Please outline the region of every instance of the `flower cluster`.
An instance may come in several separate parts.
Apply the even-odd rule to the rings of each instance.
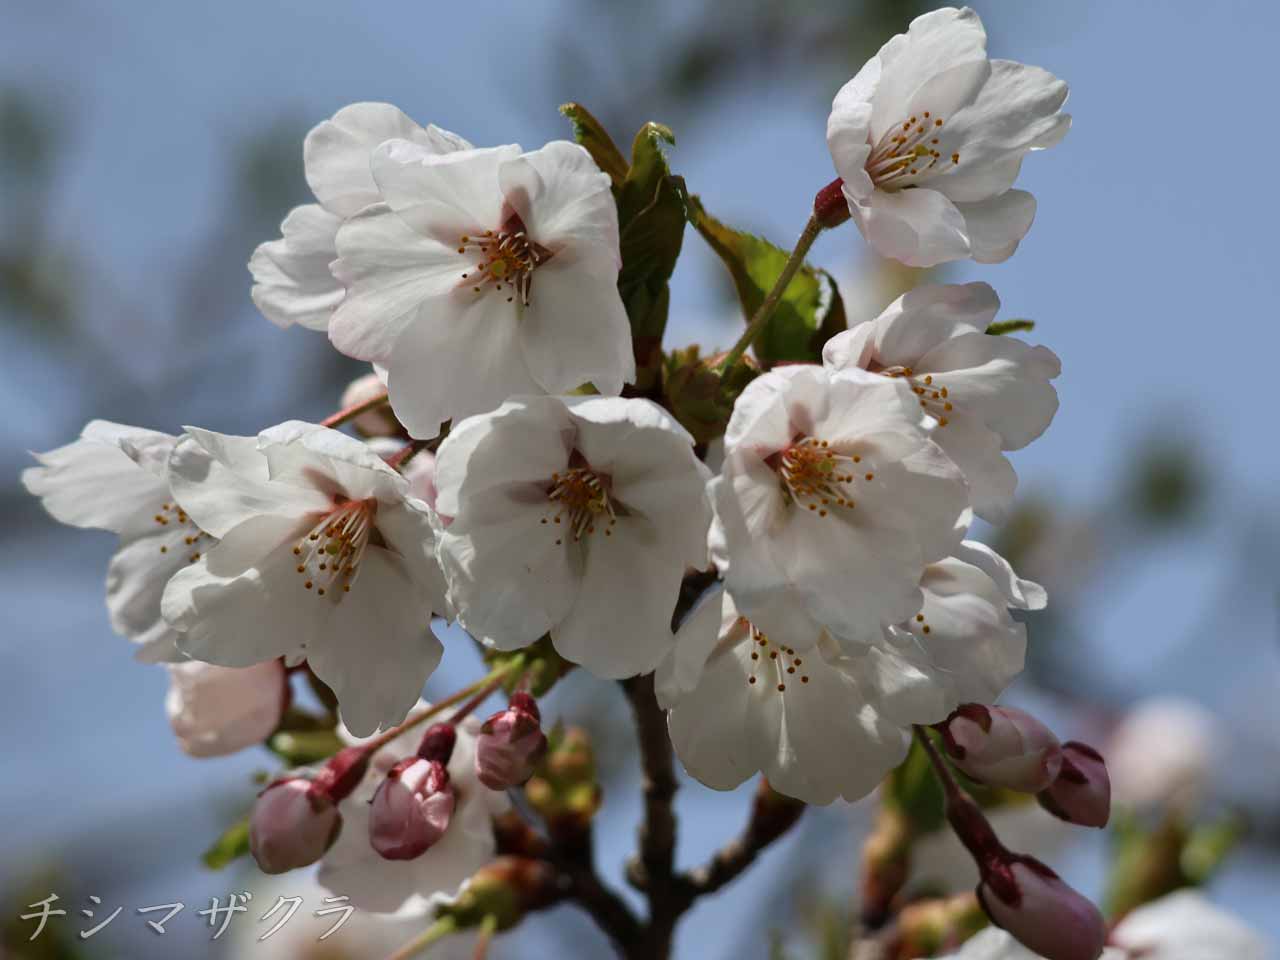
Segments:
[[[757,339],[791,273],[774,268],[771,293],[736,348],[698,374],[724,419],[691,423],[672,378],[637,375],[654,350],[654,302],[665,321],[665,276],[634,297],[631,277],[670,252],[639,247],[634,222],[670,196],[682,230],[688,201],[671,177],[633,203],[640,168],[588,136],[526,152],[516,144],[481,148],[384,103],[346,106],[307,135],[303,158],[316,202],[293,210],[250,260],[254,301],[272,322],[326,331],[335,349],[374,368],[347,392],[348,409],[320,425],[290,421],[245,438],[188,426],[179,437],[94,421],[77,442],[42,456],[23,479],[57,519],[120,534],[107,586],[113,624],[153,660],[176,661],[169,713],[189,753],[219,754],[268,738],[288,722],[288,670],[303,670],[333,697],[349,745],[318,769],[284,775],[260,797],[252,822],[253,850],[268,871],[322,861],[320,880],[373,910],[427,909],[495,856],[491,818],[507,810],[503,790],[526,783],[548,754],[537,703],[523,689],[481,727],[465,715],[414,734],[421,689],[443,654],[432,618],[455,621],[493,655],[517,657],[538,643],[602,679],[650,675],[678,758],[705,785],[726,790],[761,772],[776,793],[811,804],[864,797],[905,757],[914,727],[940,723],[965,703],[982,712],[1022,669],[1027,629],[1011,612],[1043,608],[1046,594],[968,532],[975,516],[1000,523],[1009,513],[1017,479],[1006,455],[1043,434],[1057,410],[1057,356],[992,328],[1000,301],[987,283],[921,286],[848,329],[812,341],[806,359],[777,365]],[[847,211],[832,211],[820,192],[808,237],[850,215],[877,251],[911,265],[1007,259],[1030,226],[1035,200],[1012,186],[1024,153],[1052,145],[1066,132],[1065,85],[1040,69],[985,57],[985,33],[972,10],[927,13],[884,47],[835,98],[827,135]],[[1097,820],[1089,774],[1102,762],[1084,746],[1028,757],[1027,732],[1006,711],[995,748],[990,720],[949,722],[948,745],[974,777],[1015,779],[1065,819]],[[369,442],[336,429],[353,420]]]

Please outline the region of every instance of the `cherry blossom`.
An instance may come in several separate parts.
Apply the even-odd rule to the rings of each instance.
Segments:
[[[560,655],[604,677],[625,677],[652,670],[672,646],[671,620],[685,570],[707,566],[706,535],[711,516],[704,489],[709,472],[694,456],[692,438],[663,410],[651,401],[593,397],[528,397],[511,400],[492,413],[468,419],[455,427],[438,451],[436,465],[437,505],[444,528],[439,536],[438,555],[448,582],[448,595],[462,625],[502,649],[523,648],[548,633]]]
[[[222,537],[219,543],[169,582],[163,598],[164,616],[183,633],[178,645],[194,659],[239,668],[283,655],[306,658],[313,671],[336,692],[347,727],[364,734],[401,721],[441,657],[441,646],[428,627],[433,611],[444,611],[443,584],[433,556],[434,540],[430,507],[408,494],[408,482],[359,440],[322,427],[292,420],[263,432],[256,441],[192,428],[172,452],[170,474],[174,498],[202,527]]]
[[[904,622],[922,607],[920,581],[925,565],[955,553],[970,518],[968,489],[958,468],[926,434],[916,399],[904,383],[855,369],[834,373],[806,365],[772,370],[753,381],[738,398],[725,435],[725,458],[721,474],[710,483],[715,516],[710,538],[711,552],[739,609],[762,631],[803,650],[827,629],[844,643],[877,643],[885,626]]]
[[[993,926],[981,931],[965,942],[959,951],[935,960],[1042,960],[1039,956],[1018,942],[1008,932]],[[1102,952],[1100,960],[1129,960],[1125,952],[1119,949],[1107,948]]]
[[[280,327],[298,324],[316,330],[327,330],[333,310],[343,301],[344,287],[329,270],[337,256],[335,237],[343,221],[382,199],[369,168],[370,153],[383,142],[394,139],[412,142],[428,152],[445,153],[472,147],[466,140],[432,125],[422,128],[397,108],[387,103],[356,103],[345,107],[310,131],[303,146],[306,178],[318,202],[293,208],[281,225],[282,239],[260,244],[248,264],[254,279],[251,297],[265,316]]]
[[[444,835],[422,855],[406,860],[386,860],[370,845],[371,802],[390,771],[405,758],[415,755],[422,737],[420,729],[408,730],[374,753],[363,781],[339,806],[345,825],[335,844],[321,860],[318,881],[336,895],[350,896],[352,904],[363,910],[404,916],[429,914],[437,903],[452,899],[473,873],[494,858],[496,849],[491,818],[509,809],[507,794],[488,790],[479,783],[475,771],[475,751],[480,722],[472,717],[455,725],[457,737],[447,770],[455,801]],[[416,709],[425,709],[429,704],[419,701]],[[357,745],[361,739],[348,736],[349,741]]]
[[[286,671],[281,660],[270,660],[244,668],[230,668],[194,661],[169,665],[170,686],[164,703],[170,724],[182,750],[191,756],[205,757],[229,754],[261,742],[276,729],[289,702],[289,691]]]
[[[119,546],[107,569],[107,605],[113,629],[138,645],[138,659],[153,662],[185,660],[175,645],[176,633],[162,618],[160,599],[166,583],[174,573],[197,560],[213,541],[171,497],[165,462],[178,438],[168,434],[96,419],[87,424],[77,441],[35,457],[40,465],[23,470],[22,483],[58,521],[74,526],[108,530],[119,535]]]
[[[985,334],[1000,305],[994,290],[984,282],[961,285],[925,285],[898,298],[875,319],[863,322],[829,340],[823,350],[824,364],[831,370],[859,368],[907,382],[933,425],[932,437],[961,468],[970,485],[975,513],[995,524],[1007,519],[1018,478],[1001,450],[1019,450],[1044,433],[1058,408],[1058,396],[1051,382],[1061,372],[1060,361],[1044,346],[1030,346],[1015,337]]]
[[[869,792],[905,754],[912,724],[935,722],[970,694],[994,697],[1022,669],[1026,629],[1009,616],[1008,605],[1027,607],[1027,598],[1015,599],[978,567],[954,557],[929,566],[921,582],[924,603],[919,614],[884,631],[880,640],[852,654],[826,630],[803,645],[790,636],[767,636],[741,615],[730,593],[717,586],[678,630],[676,648],[660,667],[655,680],[661,705],[670,708],[669,729],[676,752],[691,774],[715,789],[730,789],[760,771],[776,790],[810,803],[827,803],[838,796],[854,801]],[[1034,584],[1018,580],[1031,595],[1030,605],[1043,605]],[[988,553],[1003,565],[998,555],[966,543],[965,555]]]
[[[827,127],[827,140],[852,217],[868,242],[881,254],[919,268],[968,257],[986,263],[1007,260],[1031,226],[1037,204],[1030,193],[1012,188],[1026,152],[1054,146],[1069,129],[1070,117],[1059,112],[1067,96],[1067,85],[1043,69],[1009,61],[987,59],[985,29],[972,9],[941,8],[916,18],[906,33],[895,36],[836,94]]]
[[[527,154],[514,145],[441,154],[407,140],[391,140],[374,150],[371,170],[386,205],[367,208],[339,229],[334,272],[348,291],[330,326],[331,340],[341,352],[385,367],[392,408],[413,437],[433,437],[443,422],[489,411],[513,395],[568,392],[590,381],[600,394],[615,395],[635,377],[629,323],[616,286],[620,262],[617,214],[608,179],[581,146],[558,140]]]

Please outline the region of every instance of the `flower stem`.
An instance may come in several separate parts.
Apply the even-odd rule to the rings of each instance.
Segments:
[[[724,373],[733,367],[759,335],[797,272],[803,264],[805,256],[823,227],[815,213],[809,219],[789,258],[774,285],[755,312],[742,336],[725,355],[720,364],[720,372]]]
[[[350,421],[363,414],[380,408],[389,402],[387,393],[383,393],[368,400],[350,406],[338,411],[321,421],[321,427],[336,428]]]
[[[498,926],[497,916],[488,913],[482,920],[479,933],[474,947],[473,960],[486,960],[488,950]]]
[[[945,813],[954,833],[970,853],[982,874],[986,876],[989,866],[1007,854],[991,826],[976,803],[960,787],[923,727],[914,725],[914,734],[924,750],[943,789],[945,797]]]
[[[430,441],[418,440],[412,440],[401,449],[385,459],[388,465],[397,470],[401,470],[418,453],[429,446]]]
[[[437,920],[420,935],[404,945],[389,956],[386,960],[408,960],[426,950],[432,945],[447,936],[457,931],[458,925],[456,918],[452,916],[445,916]]]
[[[368,753],[373,753],[405,732],[438,715],[450,708],[471,698],[476,698],[470,706],[454,715],[453,723],[464,716],[503,682],[514,669],[522,666],[522,661],[518,658],[508,663],[496,668],[478,681],[458,691],[447,698],[427,708],[422,712],[409,718],[402,723],[363,745]]]

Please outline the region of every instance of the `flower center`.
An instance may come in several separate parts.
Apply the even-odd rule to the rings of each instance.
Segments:
[[[768,637],[743,618],[739,618],[739,625],[750,630],[751,655],[751,672],[747,679],[748,685],[781,693],[786,691],[788,682],[794,682],[797,678],[801,684],[809,684],[810,676],[798,671],[804,664],[793,648],[770,643]]]
[[[161,511],[154,516],[154,522],[161,527],[166,527],[172,524],[189,527],[191,531],[183,538],[184,546],[193,547],[200,541],[208,536],[198,528],[181,507],[176,504],[165,503],[161,506]],[[189,563],[196,563],[201,557],[199,550],[193,550],[187,558]],[[160,544],[159,553],[167,554],[169,549],[168,544]]]
[[[580,454],[575,450],[570,459],[569,469],[562,473],[553,473],[546,497],[556,508],[556,514],[542,517],[541,523],[567,527],[573,541],[577,542],[595,532],[598,525],[604,525],[604,536],[612,536],[612,528],[616,523],[616,508],[609,494],[610,476],[593,471]],[[563,541],[563,536],[558,536],[555,542],[559,546]]]
[[[303,580],[303,587],[321,597],[331,592],[338,594],[349,592],[359,573],[359,565],[374,529],[377,501],[373,498],[365,500],[340,500],[292,549],[297,562],[296,571]]]
[[[874,147],[866,163],[866,171],[877,188],[892,191],[914,186],[941,162],[946,170],[959,164],[959,152],[951,152],[948,165],[938,148],[944,120],[926,111],[890,127]]]
[[[472,284],[474,292],[478,294],[490,289],[501,294],[505,289],[507,302],[512,302],[518,296],[522,305],[529,306],[533,271],[553,256],[552,252],[529,238],[524,223],[517,214],[512,213],[498,231],[486,230],[482,236],[462,235],[456,252],[464,255],[470,252],[479,259],[474,268],[462,274],[462,278]]]
[[[916,375],[911,367],[896,366],[878,370],[885,377],[905,379],[919,400],[920,407],[937,420],[939,427],[946,427],[949,422],[949,415],[954,410],[947,387],[936,381],[932,374]]]
[[[826,517],[832,508],[854,509],[855,503],[850,487],[860,470],[865,481],[873,481],[876,475],[862,466],[863,457],[858,454],[843,454],[831,448],[829,442],[812,437],[801,436],[794,441],[791,446],[767,458],[766,463],[777,472],[784,496],[789,502],[805,506],[820,517]]]

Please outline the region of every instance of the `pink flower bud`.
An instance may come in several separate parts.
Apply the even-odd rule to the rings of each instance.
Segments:
[[[421,759],[437,762],[447,767],[457,741],[456,728],[451,724],[446,722],[434,724],[427,729],[421,741],[417,755]]]
[[[1111,800],[1111,785],[1105,762],[1100,754],[1087,744],[1071,741],[1062,745],[1062,761],[1058,776],[1051,786],[1037,795],[1041,806],[1061,819],[1074,824],[1102,828],[1108,823]]]
[[[370,811],[369,836],[371,846],[383,858],[391,860],[410,860],[422,855],[442,838],[449,824],[455,805],[455,795],[444,765],[439,761],[415,757],[405,759],[392,768],[375,793]]]
[[[478,779],[491,790],[504,790],[510,787],[523,785],[531,778],[539,762],[547,750],[547,740],[540,727],[540,711],[534,698],[525,692],[514,694],[507,709],[494,714],[482,725],[476,748],[475,762]]]
[[[170,684],[165,703],[168,719],[181,749],[195,758],[226,755],[261,742],[275,730],[289,701],[287,674],[281,660],[275,659],[242,668],[229,668],[196,661],[168,664]]]
[[[1029,714],[1016,708],[963,704],[941,726],[946,750],[958,768],[973,779],[985,784],[1023,792],[1036,793],[1050,786],[1058,775],[1061,764],[1061,750],[1058,740],[1050,730]]]
[[[1106,937],[1106,927],[1100,912],[1092,903],[1066,884],[1047,866],[1031,857],[1007,853],[1007,858],[982,866],[983,878],[977,889],[977,896],[983,908],[994,924],[1004,929],[1032,952],[1048,960],[1097,960],[1102,954]]]
[[[252,811],[250,822],[250,846],[252,854],[264,873],[277,874],[314,863],[327,851],[337,837],[342,821],[335,802],[311,781],[298,777],[291,777],[271,783],[259,796]]]

